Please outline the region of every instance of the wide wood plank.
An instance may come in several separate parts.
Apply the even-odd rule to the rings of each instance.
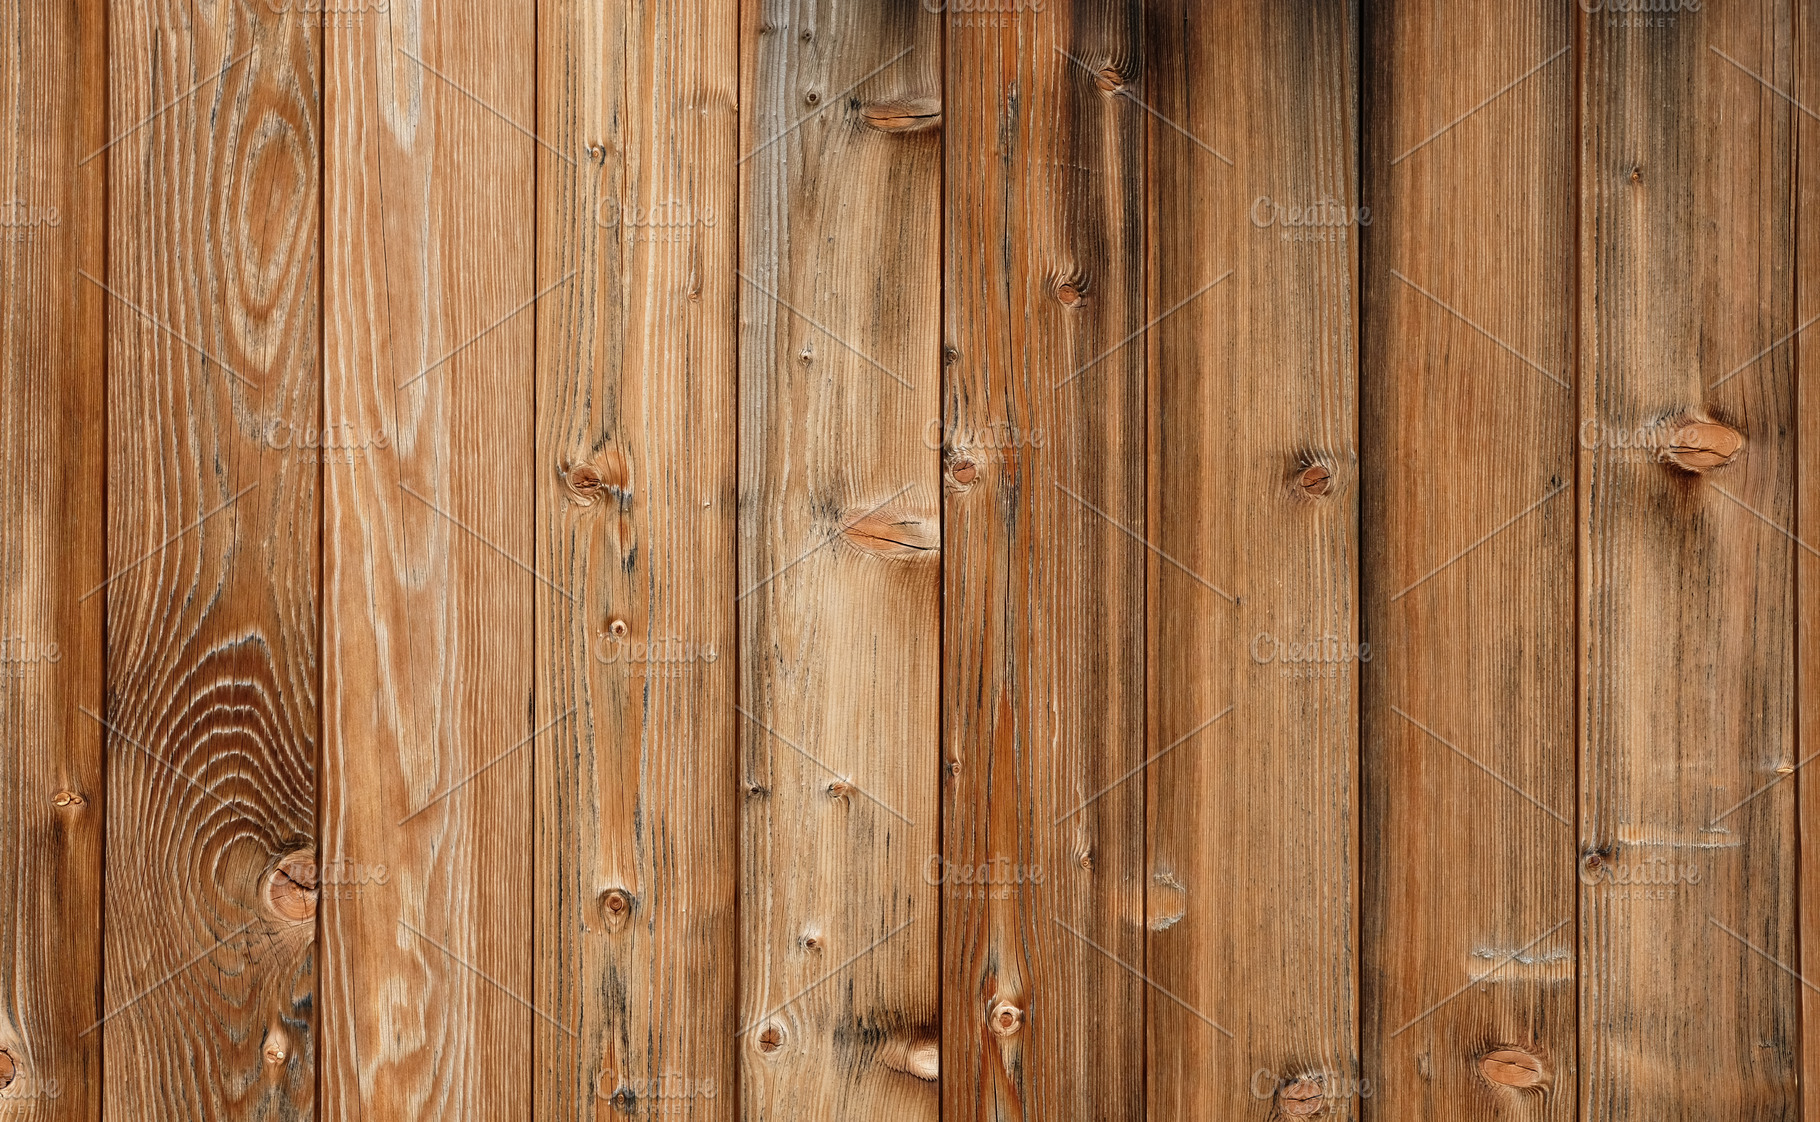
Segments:
[[[534,13],[528,6],[443,0],[337,17],[327,33],[325,411],[345,442],[325,470],[324,572],[323,979],[322,1116],[334,1119],[529,1119],[532,1099],[531,840],[533,433],[534,161]]]
[[[1145,111],[1141,5],[1116,0],[953,10],[948,13],[944,305],[948,371],[943,404],[946,505],[944,712],[943,1070],[945,1115],[955,1118],[1126,1118],[1144,1113],[1145,900],[1143,779],[1134,777],[1144,758],[1145,524],[1144,327]]]
[[[1151,173],[1149,387],[1149,726],[1147,898],[1148,972],[1159,988],[1148,997],[1146,1076],[1150,1118],[1260,1117],[1266,1111],[1320,1109],[1322,1117],[1358,1117],[1356,854],[1358,471],[1355,276],[1358,229],[1356,11],[1342,3],[1210,6],[1177,1],[1153,9],[1144,90],[1157,114],[1148,124]]]
[[[769,0],[742,5],[742,48],[738,583],[741,830],[739,1046],[741,1115],[747,1119],[937,1118],[938,898],[924,872],[937,850],[940,526],[939,399],[941,21],[902,0],[833,4]]]
[[[539,152],[539,276],[559,285],[538,305],[537,565],[552,581],[535,588],[538,682],[535,999],[553,1020],[537,1022],[535,1118],[733,1119],[735,1112],[736,948],[734,919],[737,829],[734,684],[736,126],[738,10],[736,0],[677,0],[640,6],[545,0],[539,10],[538,121],[549,147]]]
[[[314,912],[306,871],[315,841],[320,463],[288,435],[320,426],[319,313],[320,39],[304,18],[262,4],[199,9],[185,0],[109,4],[111,146],[108,150],[108,305],[107,486],[107,774],[105,1112],[115,1118],[302,1118],[311,1115],[315,1091]]]
[[[1573,302],[1571,7],[1530,2],[1493,10],[1421,0],[1396,0],[1369,12],[1365,40],[1366,197],[1372,209],[1364,235],[1364,615],[1371,656],[1364,673],[1364,1049],[1370,1116],[1401,1119],[1572,1119],[1575,1111],[1574,951],[1574,539],[1571,488],[1575,439],[1571,329]]]
[[[1775,781],[1795,766],[1794,585],[1796,546],[1783,532],[1796,517],[1794,349],[1794,246],[1791,4],[1753,0],[1660,17],[1585,15],[1580,167],[1580,413],[1610,431],[1643,431],[1665,454],[1638,458],[1606,443],[1580,453],[1582,663],[1580,810],[1586,862],[1668,879],[1666,898],[1640,903],[1599,883],[1581,889],[1581,1119],[1791,1119],[1797,1116],[1798,981],[1779,964],[1796,960],[1794,786]]]
[[[7,169],[7,197],[0,209],[0,462],[6,466],[0,501],[0,853],[8,854],[0,892],[0,1118],[97,1120],[101,1106],[101,1033],[86,1031],[100,1016],[104,781],[101,726],[80,711],[101,712],[104,593],[87,594],[104,580],[105,458],[103,292],[78,274],[104,275],[106,159],[82,160],[107,141],[105,5],[98,0],[12,0],[0,10],[0,166]]]

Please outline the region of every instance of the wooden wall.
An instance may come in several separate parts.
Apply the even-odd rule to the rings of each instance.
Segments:
[[[1820,358],[1820,20],[1798,0],[1359,0],[0,0],[0,1119],[912,1119],[1789,1120],[1817,1116],[1819,879],[1820,592]]]

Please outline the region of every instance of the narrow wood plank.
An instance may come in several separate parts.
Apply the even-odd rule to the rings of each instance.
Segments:
[[[1151,221],[1149,371],[1149,658],[1149,754],[1165,753],[1148,769],[1147,964],[1159,991],[1147,1000],[1149,1118],[1261,1117],[1271,1109],[1320,1109],[1322,1117],[1359,1117],[1356,948],[1358,550],[1357,357],[1354,273],[1358,243],[1356,10],[1343,3],[1205,6],[1174,0],[1154,8],[1147,31]]]
[[[537,1022],[535,1118],[733,1119],[735,1110],[737,812],[734,689],[736,126],[739,22],[737,0],[678,0],[637,6],[545,0],[539,8],[538,121],[550,148],[539,152],[538,276],[558,285],[538,306],[537,565],[552,581],[536,588],[538,699],[535,950],[536,1001],[554,1020]]]
[[[186,0],[108,5],[110,104],[115,143],[108,151],[108,380],[107,776],[105,1099],[111,1118],[304,1118],[312,1113],[315,1087],[314,900],[278,870],[315,845],[320,463],[284,435],[321,425],[318,282],[320,39],[303,16],[256,4],[199,11]]]
[[[1573,394],[1573,69],[1571,7],[1527,2],[1497,9],[1401,0],[1370,11],[1365,41],[1366,196],[1372,209],[1364,237],[1364,615],[1371,656],[1364,684],[1364,1046],[1369,1116],[1390,1119],[1573,1119],[1575,1109],[1574,954],[1574,537],[1571,490],[1576,410]],[[1647,920],[1653,904],[1627,905]]]
[[[1795,764],[1794,623],[1795,409],[1792,354],[1794,249],[1791,5],[1757,0],[1658,18],[1586,15],[1580,170],[1580,417],[1615,431],[1643,429],[1668,449],[1664,457],[1631,457],[1606,444],[1580,453],[1583,702],[1580,797],[1584,846],[1604,864],[1673,879],[1668,899],[1641,905],[1597,884],[1581,889],[1581,1119],[1791,1119],[1797,1116],[1798,981],[1777,964],[1796,961],[1794,788],[1773,781]]]
[[[324,947],[322,1115],[327,1118],[530,1118],[532,1097],[531,832],[533,445],[534,148],[534,11],[470,0],[441,0],[338,17],[327,34],[325,409],[346,443],[326,469],[324,545],[325,717],[323,796]]]
[[[939,899],[923,874],[938,848],[939,454],[927,434],[939,415],[940,19],[915,4],[877,0],[840,6],[767,0],[742,5],[742,52],[738,584],[741,825],[739,1057],[742,1118],[936,1118]]]
[[[1820,477],[1820,356],[1820,333],[1812,330],[1820,320],[1820,178],[1820,13],[1807,4],[1794,6],[1793,84],[1796,173],[1794,229],[1796,254],[1794,355],[1797,403],[1795,446],[1797,457],[1796,562],[1796,652],[1797,786],[1799,857],[1800,970],[1810,981],[1820,977],[1820,770],[1810,766],[1820,749],[1820,488],[1811,484]],[[1801,989],[1801,1076],[1804,1118],[1820,1118],[1820,991],[1805,985]]]
[[[0,891],[0,1118],[98,1120],[101,1107],[101,1035],[84,1031],[100,1016],[104,779],[101,727],[78,708],[101,713],[104,594],[84,595],[105,579],[104,293],[77,273],[105,276],[106,160],[81,161],[107,141],[105,6],[98,0],[6,3],[0,27],[0,165],[9,170],[0,218],[0,461],[6,468],[0,495],[0,811],[0,850],[9,856]]]
[[[1144,700],[1145,460],[1144,263],[1146,111],[1141,4],[1120,0],[948,12],[944,304],[949,367],[944,393],[946,500],[943,849],[951,877],[943,892],[944,1113],[951,1118],[1127,1118],[1144,1114],[1144,905]]]

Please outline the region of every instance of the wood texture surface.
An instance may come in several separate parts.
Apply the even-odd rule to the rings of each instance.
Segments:
[[[1365,36],[1366,197],[1373,209],[1364,234],[1364,613],[1371,654],[1364,685],[1364,1049],[1371,1118],[1573,1119],[1575,1110],[1574,959],[1574,539],[1571,486],[1577,435],[1573,382],[1573,60],[1570,9],[1549,3],[1493,10],[1423,2],[1374,5]],[[1501,1063],[1522,1056],[1537,1070],[1515,1076]],[[1647,922],[1652,904],[1627,905]]]
[[[937,1118],[938,898],[925,873],[938,848],[938,715],[941,552],[939,454],[928,433],[939,416],[940,21],[910,3],[765,2],[743,5],[742,44],[738,580],[741,825],[739,1069],[742,1118]]]
[[[955,1118],[1139,1117],[1144,1112],[1144,794],[1145,572],[1144,345],[1134,338],[1145,324],[1145,111],[1128,96],[1144,89],[1141,6],[1111,1],[1037,6],[1000,14],[953,10],[948,17],[945,136],[946,498],[943,847],[948,869],[973,871],[972,880],[943,888],[943,1114]]]
[[[107,140],[105,7],[95,0],[5,5],[0,37],[0,164],[10,175],[0,220],[0,462],[6,466],[0,501],[0,843],[6,872],[0,883],[0,1118],[92,1120],[100,1118],[101,1033],[85,1031],[101,1016],[104,784],[101,727],[78,710],[101,711],[104,594],[84,595],[105,579],[103,481],[106,471],[103,320],[107,295],[76,272],[105,275],[105,160],[79,162]]]
[[[538,306],[537,565],[551,580],[536,587],[538,654],[537,822],[536,997],[552,1020],[537,1022],[535,1118],[735,1118],[736,840],[734,665],[735,394],[737,5],[729,0],[692,0],[627,6],[547,0],[539,10],[539,208],[539,278],[556,285]]]
[[[329,281],[325,306],[326,414],[348,442],[325,470],[324,552],[325,710],[322,841],[324,947],[322,1115],[334,1119],[529,1118],[532,1098],[531,749],[533,726],[533,424],[534,168],[533,11],[448,0],[363,13],[326,31],[328,84],[324,239]]]
[[[1345,3],[1291,6],[1162,4],[1151,10],[1144,92],[1158,116],[1148,122],[1151,183],[1149,334],[1149,720],[1146,877],[1149,993],[1145,1063],[1149,1118],[1261,1117],[1273,1110],[1319,1107],[1322,1117],[1358,1118],[1357,845],[1358,518],[1356,258],[1358,233],[1356,17]]]
[[[1670,21],[1585,18],[1580,151],[1580,415],[1621,429],[1668,430],[1671,454],[1693,422],[1718,422],[1744,438],[1731,463],[1691,472],[1675,462],[1634,462],[1606,446],[1581,453],[1579,479],[1582,623],[1581,836],[1589,860],[1679,873],[1671,898],[1644,907],[1596,887],[1581,890],[1581,1119],[1784,1119],[1797,1117],[1797,979],[1777,964],[1796,959],[1794,789],[1775,780],[1797,763],[1793,703],[1795,546],[1782,531],[1795,520],[1793,349],[1780,343],[1794,330],[1794,115],[1785,99],[1792,80],[1789,5],[1767,1],[1704,7]]]
[[[1796,154],[1794,209],[1796,265],[1793,355],[1796,386],[1796,523],[1788,528],[1795,534],[1797,771],[1792,773],[1797,788],[1800,952],[1798,967],[1809,983],[1820,980],[1820,770],[1811,766],[1820,747],[1820,488],[1812,484],[1820,475],[1820,335],[1811,329],[1820,321],[1820,190],[1820,11],[1798,4],[1793,11],[1792,123]],[[1820,1119],[1820,985],[1802,984],[1800,991],[1802,1117]]]

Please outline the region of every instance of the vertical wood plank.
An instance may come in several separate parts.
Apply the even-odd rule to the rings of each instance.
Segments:
[[[531,832],[533,445],[534,149],[534,12],[527,6],[439,0],[329,15],[325,227],[328,279],[325,329],[327,418],[347,443],[326,468],[324,541],[325,723],[322,836],[324,884],[323,1115],[328,1118],[530,1118],[532,1097]]]
[[[539,277],[559,285],[538,305],[537,565],[552,581],[536,588],[538,642],[537,856],[536,999],[554,1020],[537,1024],[536,1118],[732,1119],[735,1109],[737,815],[734,686],[736,112],[739,26],[736,0],[681,0],[640,6],[545,0],[539,10],[539,122],[550,149],[539,152]]]
[[[1116,0],[1064,4],[955,6],[948,12],[944,308],[948,369],[944,393],[946,518],[943,752],[944,756],[943,1033],[944,1114],[956,1118],[1140,1117],[1144,1110],[1144,985],[1143,780],[1134,776],[1144,757],[1144,346],[1145,110],[1132,99],[1145,91],[1141,5]]]
[[[1157,6],[1148,28],[1150,224],[1149,461],[1150,752],[1146,878],[1149,973],[1160,989],[1148,998],[1147,1098],[1150,1118],[1261,1117],[1273,1109],[1359,1117],[1356,948],[1358,548],[1357,347],[1354,276],[1358,229],[1356,11],[1345,3],[1204,6],[1176,1]]]
[[[939,413],[941,21],[915,3],[760,0],[743,4],[742,47],[739,459],[739,734],[742,795],[740,1072],[743,1118],[937,1117],[938,899],[923,873],[937,851],[940,525],[938,444],[927,436]]]
[[[1580,801],[1587,861],[1672,877],[1673,895],[1646,908],[1595,885],[1580,890],[1582,1119],[1789,1119],[1797,1116],[1798,981],[1777,964],[1796,960],[1794,789],[1774,781],[1794,766],[1794,544],[1786,535],[1795,517],[1793,348],[1793,226],[1791,5],[1763,0],[1657,17],[1596,13],[1582,17],[1585,63],[1581,105],[1581,420],[1649,435],[1665,454],[1638,459],[1605,444],[1581,452],[1583,685]]]
[[[1797,466],[1796,637],[1797,801],[1798,809],[1800,970],[1810,981],[1820,974],[1820,770],[1809,766],[1820,752],[1820,488],[1812,484],[1820,475],[1820,335],[1811,329],[1820,319],[1820,134],[1820,14],[1809,5],[1794,6],[1793,86],[1796,163],[1794,231],[1796,256],[1794,344]],[[1805,984],[1801,989],[1801,1075],[1804,1118],[1820,1118],[1820,992]]]
[[[7,3],[0,26],[0,167],[7,169],[0,211],[0,462],[6,466],[0,510],[0,851],[8,855],[0,893],[0,1115],[12,1119],[99,1119],[102,1037],[87,1030],[100,1014],[104,779],[101,727],[78,709],[101,712],[104,594],[84,595],[104,580],[104,293],[79,275],[105,276],[105,159],[82,160],[107,140],[105,5],[97,0]]]
[[[1572,1119],[1575,1111],[1574,950],[1574,539],[1571,489],[1576,409],[1572,392],[1573,23],[1571,6],[1529,2],[1495,9],[1401,0],[1372,8],[1365,37],[1366,197],[1372,208],[1364,239],[1364,613],[1371,652],[1364,685],[1364,1046],[1371,1118]],[[1654,905],[1635,903],[1634,914],[1647,922]]]
[[[109,4],[111,120],[119,141],[109,150],[108,483],[107,687],[108,759],[105,1097],[109,1117],[302,1118],[312,1113],[315,1083],[314,902],[278,869],[314,848],[320,466],[299,447],[280,447],[271,434],[320,426],[318,244],[320,42],[302,16],[257,5],[198,8],[186,1]]]

